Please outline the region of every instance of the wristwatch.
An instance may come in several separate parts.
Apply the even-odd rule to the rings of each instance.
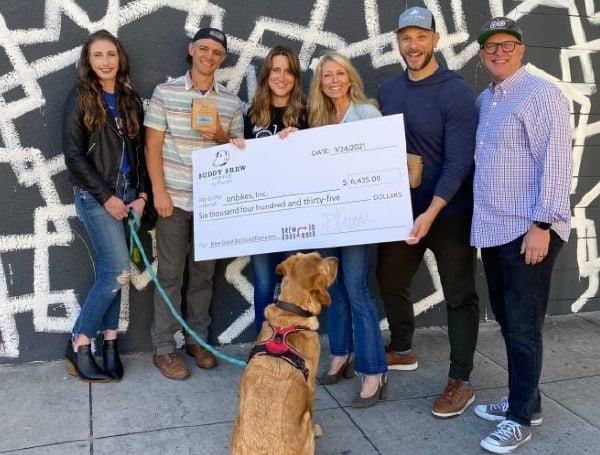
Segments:
[[[533,224],[537,226],[539,228],[543,230],[549,230],[551,227],[551,223],[544,222],[538,221],[533,221]]]

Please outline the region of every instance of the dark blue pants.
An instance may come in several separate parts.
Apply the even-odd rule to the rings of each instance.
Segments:
[[[506,347],[509,378],[509,410],[507,418],[524,425],[529,425],[532,414],[541,411],[541,403],[539,384],[542,368],[543,353],[542,330],[548,303],[552,271],[555,260],[564,242],[552,230],[548,253],[542,262],[534,265],[528,265],[520,251],[523,235],[508,244],[480,249],[485,271],[491,306],[497,321],[500,325]]]
[[[327,328],[331,354],[335,356],[341,356],[354,353],[355,361],[355,371],[362,374],[371,375],[386,373],[387,367],[383,340],[379,324],[379,318],[376,303],[370,292],[368,282],[368,273],[370,261],[374,249],[374,245],[354,245],[322,250],[321,254],[337,256],[339,262],[337,280],[329,290],[333,302],[327,309]]]
[[[296,253],[295,251],[287,251],[283,252],[278,252],[255,255],[251,256],[251,260],[253,272],[254,294],[255,328],[258,335],[265,319],[264,314],[265,307],[274,302],[274,294],[278,283],[281,283],[281,276],[278,276],[275,271],[277,265],[292,255]]]

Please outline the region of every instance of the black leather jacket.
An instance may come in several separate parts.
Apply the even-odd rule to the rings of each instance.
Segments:
[[[112,115],[107,115],[107,121],[99,131],[92,133],[86,128],[83,119],[83,112],[77,102],[77,91],[75,87],[69,94],[63,107],[62,116],[62,141],[64,158],[73,183],[80,188],[90,192],[101,205],[114,194],[121,162],[123,150],[127,150],[131,166],[131,180],[138,192],[145,192],[150,194],[150,185],[144,155],[144,137],[143,126],[135,137],[129,137],[126,133],[120,134]],[[143,123],[143,107],[140,99],[138,113],[141,126]]]

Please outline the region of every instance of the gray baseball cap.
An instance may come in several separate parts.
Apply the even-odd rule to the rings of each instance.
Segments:
[[[412,26],[428,30],[435,31],[435,21],[431,12],[427,9],[420,7],[412,7],[403,12],[399,17],[397,32],[404,28]]]

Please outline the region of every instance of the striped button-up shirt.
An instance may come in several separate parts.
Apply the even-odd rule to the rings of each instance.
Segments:
[[[506,244],[527,232],[533,221],[552,223],[551,228],[566,242],[570,232],[570,188],[572,173],[572,149],[569,105],[566,98],[555,84],[528,73],[524,66],[514,74],[499,84],[493,84],[483,91],[477,101],[479,120],[476,138],[474,190],[474,211],[471,236],[471,244],[478,247],[490,247]]]
[[[193,206],[192,195],[193,182],[192,175],[192,152],[196,150],[217,145],[214,141],[205,139],[199,131],[192,128],[191,123],[191,107],[193,98],[202,98],[212,100],[216,103],[219,120],[224,131],[234,137],[243,137],[242,103],[235,93],[215,81],[213,87],[204,94],[194,88],[193,84],[188,71],[185,75],[159,85],[155,88],[146,113],[144,121],[144,126],[165,132],[162,150],[163,168],[165,184],[175,206],[186,211],[192,211]]]

